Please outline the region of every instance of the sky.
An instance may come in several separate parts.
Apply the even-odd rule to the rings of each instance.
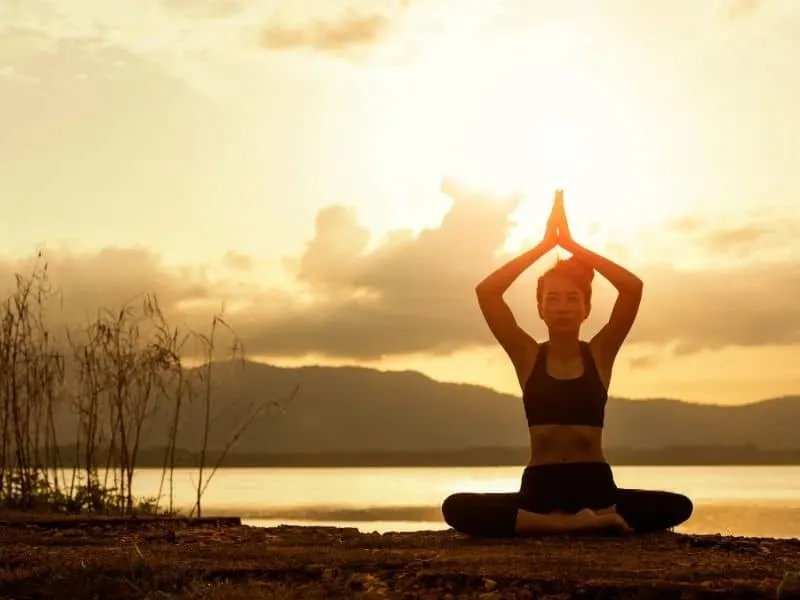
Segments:
[[[640,315],[616,363],[610,394],[632,398],[668,397],[703,403],[740,404],[800,392],[800,118],[800,82],[793,57],[800,55],[800,5],[793,0],[743,0],[644,2],[633,0],[473,0],[373,0],[252,0],[85,0],[69,3],[44,0],[10,0],[0,5],[0,280],[7,291],[41,251],[63,300],[48,317],[59,326],[80,323],[100,307],[116,309],[139,293],[156,292],[172,322],[202,324],[221,306],[251,358],[283,365],[354,364],[393,370],[417,369],[439,380],[472,383],[518,394],[513,368],[480,317],[473,288],[482,277],[540,240],[555,187],[564,188],[567,211],[576,241],[630,268],[646,282]],[[536,276],[556,260],[554,251],[518,280],[507,297],[521,325],[537,338],[546,336],[534,304]],[[614,290],[598,276],[594,306],[583,335],[588,337],[606,322]]]

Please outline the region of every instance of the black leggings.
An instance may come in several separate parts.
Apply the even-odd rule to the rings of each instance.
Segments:
[[[518,509],[544,514],[556,511],[575,513],[583,508],[598,509],[616,505],[616,510],[637,534],[670,529],[688,520],[694,508],[689,497],[671,492],[616,488],[610,466],[605,463],[566,463],[528,467],[524,470],[519,492],[495,493],[455,493],[444,500],[442,511],[445,522],[458,531],[472,536],[489,537],[514,537]]]

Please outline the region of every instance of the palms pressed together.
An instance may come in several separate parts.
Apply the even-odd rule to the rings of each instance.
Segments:
[[[563,196],[563,190],[556,190],[551,212],[548,219],[544,239],[545,245],[551,248],[559,246],[569,251],[573,248],[575,244],[571,236],[568,222],[565,210]]]

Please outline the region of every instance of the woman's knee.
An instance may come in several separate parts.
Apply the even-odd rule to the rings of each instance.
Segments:
[[[472,494],[462,492],[452,494],[444,499],[442,503],[441,509],[444,520],[448,525],[455,528],[463,522],[464,516],[468,514],[472,505]]]
[[[620,489],[618,493],[617,510],[636,531],[650,531],[670,529],[683,523],[689,519],[693,512],[693,503],[687,496],[678,493],[665,491]]]
[[[672,498],[672,512],[674,519],[680,523],[687,521],[692,516],[694,507],[692,500],[686,495],[675,493]]]
[[[441,508],[445,522],[454,529],[464,534],[486,537],[504,537],[514,535],[517,512],[515,494],[487,494],[463,492],[450,495],[443,502]]]

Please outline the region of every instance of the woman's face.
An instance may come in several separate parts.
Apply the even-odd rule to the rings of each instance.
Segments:
[[[558,274],[549,274],[544,279],[541,299],[539,303],[539,314],[551,332],[568,332],[577,331],[588,315],[588,311],[584,295],[580,288],[567,278]]]

